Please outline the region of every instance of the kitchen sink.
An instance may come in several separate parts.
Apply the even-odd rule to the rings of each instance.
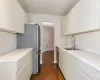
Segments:
[[[63,49],[70,50],[78,50],[80,49],[72,48],[65,48]]]

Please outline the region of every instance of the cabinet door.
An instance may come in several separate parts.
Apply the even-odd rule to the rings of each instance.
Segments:
[[[77,63],[77,59],[74,57],[70,55],[65,52],[66,53],[61,53],[60,51],[59,60],[59,65],[62,72],[66,80],[74,80],[75,78],[76,71]]]
[[[68,27],[68,16],[65,16],[62,22],[62,35],[65,35],[69,33],[68,30],[69,32]]]
[[[32,73],[32,60],[31,56],[28,60],[27,65],[27,74],[28,80],[30,80]]]
[[[69,35],[72,34],[85,32],[92,31],[100,29],[100,0],[80,0],[73,8],[65,18],[66,18],[64,21],[64,29],[63,27],[64,30],[63,31],[65,35]]]
[[[100,15],[100,8],[99,10],[100,6],[100,0],[80,0],[75,7],[76,9],[75,13],[76,12],[75,14],[76,18],[75,17],[76,21],[76,25],[74,26],[75,28],[73,29],[76,29],[75,33],[79,33],[84,32],[95,30],[100,28],[99,25],[100,25],[99,21],[100,23],[100,17],[99,19]],[[73,12],[73,9],[72,10]]]
[[[25,63],[23,67],[21,69],[17,74],[17,80],[28,80],[27,71],[27,63]]]
[[[75,77],[77,65],[77,59],[71,55],[69,53],[67,56],[67,69],[66,67],[67,71],[66,69],[67,73],[66,72],[67,76],[67,79],[70,80],[75,80],[76,75]]]
[[[77,69],[76,78],[73,80],[93,80],[88,76],[84,73],[84,72],[79,69]]]
[[[70,31],[72,27],[73,31],[71,32],[72,34],[77,33],[83,32],[82,31],[84,27],[82,29],[82,4],[81,0],[80,0],[72,10],[71,12],[73,12],[72,16],[73,16],[72,20],[73,19],[72,23],[73,21],[72,25],[74,22],[74,24],[70,29]]]
[[[63,55],[60,51],[59,54],[59,66],[63,74],[64,69],[63,68]]]
[[[82,17],[81,19],[82,15],[82,6],[80,1],[74,6],[76,7],[72,7],[74,8],[69,12],[69,14],[64,17],[63,24],[63,35],[68,35],[76,33],[81,31],[82,30],[81,25],[82,27],[82,19],[81,21]]]
[[[100,17],[99,19],[100,15],[100,0],[81,0],[82,8],[82,26],[79,27],[82,27],[83,31],[84,33],[84,31],[88,31],[98,29],[100,28],[99,24],[100,26]]]
[[[66,80],[67,80],[67,55],[64,55],[67,53],[64,53],[60,52],[59,57],[59,66]]]
[[[5,30],[6,31],[13,32],[24,33],[24,25],[26,17],[26,14],[20,5],[17,0],[0,0],[0,30]]]
[[[27,60],[27,61],[17,74],[17,80],[30,80],[32,73],[32,55],[33,54],[29,53],[30,54]]]

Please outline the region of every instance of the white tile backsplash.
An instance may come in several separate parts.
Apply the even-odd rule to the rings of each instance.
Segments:
[[[95,53],[100,54],[100,31],[96,31],[96,32],[85,33],[83,34],[79,34],[75,36],[76,40],[76,48],[81,49],[86,51]],[[71,44],[71,37],[69,36],[70,37],[66,37],[66,45],[70,46]]]

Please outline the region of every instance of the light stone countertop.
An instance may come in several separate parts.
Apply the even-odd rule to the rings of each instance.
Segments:
[[[26,55],[26,53],[30,52],[31,50],[32,52],[32,48],[27,48],[25,49],[17,49],[11,52],[9,52],[5,54],[0,56],[0,62],[6,62],[15,61]]]
[[[66,46],[56,46],[59,47],[60,50],[64,52],[65,56],[67,52],[68,53],[71,55],[73,55],[73,56],[87,64],[91,67],[98,71],[100,71],[100,55],[94,54],[96,53],[91,53],[79,50],[67,50],[63,48],[66,48]]]

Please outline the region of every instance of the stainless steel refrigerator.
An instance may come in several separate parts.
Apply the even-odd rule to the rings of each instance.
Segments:
[[[23,48],[33,48],[33,55],[32,53],[33,61],[33,74],[38,74],[40,66],[40,52],[41,54],[40,45],[40,26],[37,24],[25,24],[25,33],[23,34],[17,34],[17,47],[18,49]]]

